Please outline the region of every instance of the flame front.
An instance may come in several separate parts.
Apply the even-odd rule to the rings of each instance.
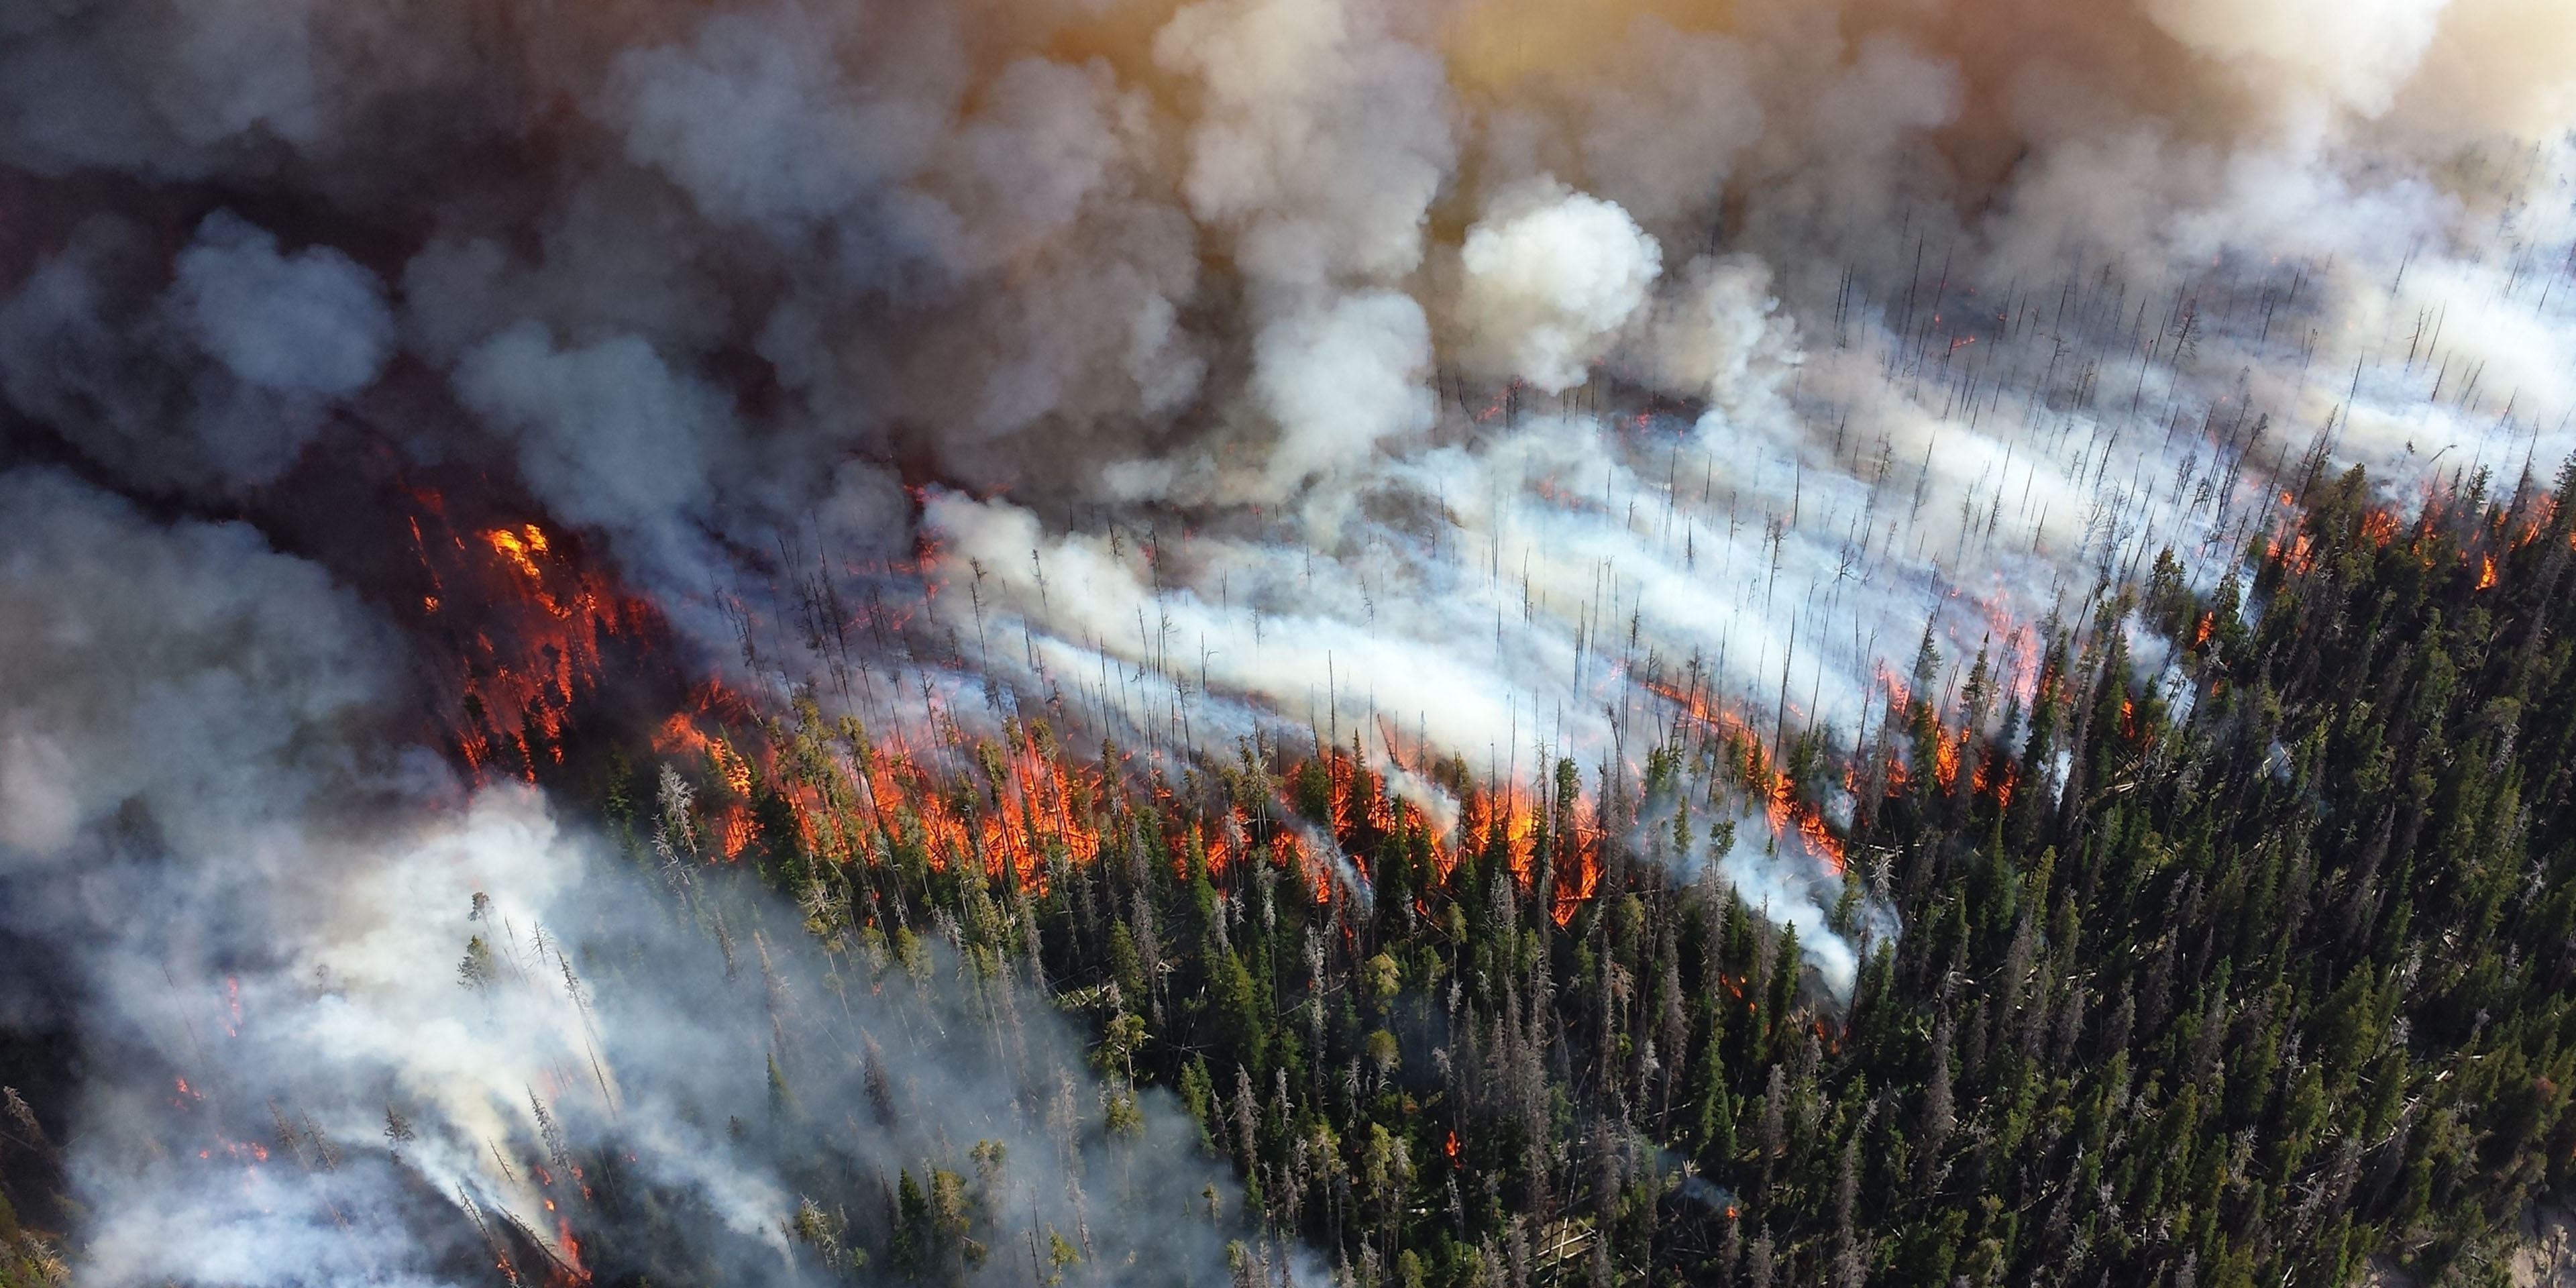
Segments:
[[[506,776],[534,783],[541,767],[562,765],[574,711],[619,660],[610,651],[622,643],[637,653],[649,653],[660,621],[649,605],[620,593],[609,576],[571,557],[538,523],[524,522],[457,531],[441,493],[423,488],[412,493],[417,510],[408,517],[408,530],[428,591],[417,599],[421,622],[452,658],[442,740],[455,747],[476,777]]]

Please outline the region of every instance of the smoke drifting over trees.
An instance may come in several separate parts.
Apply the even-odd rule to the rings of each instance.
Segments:
[[[2198,911],[2214,877],[2173,878],[2096,809],[2256,838],[2278,819],[2209,814],[2154,722],[2206,739],[2209,783],[2314,785],[2328,757],[2282,716],[2377,730],[2314,687],[2321,645],[2265,633],[2371,623],[2331,550],[2430,548],[2471,587],[2403,588],[2409,630],[2550,630],[2558,569],[2507,536],[2554,522],[2540,479],[2576,451],[2576,20],[2547,0],[1713,3],[1688,0],[982,0],[948,3],[63,0],[0,12],[0,969],[11,1077],[59,1084],[0,1149],[68,1202],[29,1213],[99,1283],[588,1277],[607,1237],[613,1277],[1355,1277],[1424,1273],[1520,1286],[1634,1233],[1665,1271],[1824,1281],[1969,1238],[1937,1209],[1965,1132],[1983,1169],[2023,1062],[2143,1053],[2178,1007],[2253,1035],[2316,999],[2287,979],[2252,1013],[2211,944],[2139,929],[2146,890]],[[2377,893],[2434,808],[2432,789],[2304,874],[2332,931],[2329,1039],[2378,1055],[2411,938]],[[2326,1171],[2298,1145],[2309,1208],[2266,1236],[2300,1267],[2357,1192],[2333,1265],[2433,1210],[2372,1168],[2430,1127],[2394,1109]],[[1515,1188],[1438,1200],[1431,1143],[1402,1136],[1434,1052],[1469,1152]],[[2514,764],[2516,720],[2366,649],[2355,671],[2484,731],[2452,740]],[[1697,1209],[1720,1174],[1780,1225],[1694,1224],[1727,1251],[1656,1235],[1664,1152]],[[2222,1234],[2164,1235],[2099,1264],[2188,1277]],[[2133,882],[2116,911],[2046,901],[2051,864]],[[2064,1254],[2081,1204],[2043,1177],[2010,1191]],[[1752,991],[1756,1027],[1728,1032],[1683,985]],[[2492,931],[2484,857],[2441,915]],[[2479,701],[2537,703],[2543,682],[2495,661]],[[2087,986],[2077,942],[2151,962]],[[1872,1241],[1855,1194],[1929,1229]],[[7,1271],[55,1255],[6,1221]],[[2538,1031],[2496,983],[2453,990]],[[2452,590],[2517,602],[2466,628]],[[2198,1080],[2232,1046],[2160,1055]]]

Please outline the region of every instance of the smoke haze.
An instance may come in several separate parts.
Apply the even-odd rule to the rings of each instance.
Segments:
[[[1008,1147],[989,1192],[1134,1277],[1203,1282],[1227,1273],[1217,1228],[1177,1220],[1210,1183],[1173,1113],[1149,1097],[1136,1135],[1099,1129],[1104,1094],[1030,965],[986,961],[992,927],[957,926],[943,948],[811,943],[796,913],[726,882],[616,863],[579,806],[506,785],[434,734],[453,662],[403,548],[342,479],[448,478],[579,542],[669,630],[680,671],[900,732],[1040,715],[1169,767],[1281,740],[1355,746],[1432,817],[1457,814],[1431,763],[1512,784],[1569,757],[1606,789],[1683,721],[1883,744],[1891,691],[1955,688],[1980,656],[2026,699],[2049,621],[2082,620],[2168,549],[2203,589],[2230,574],[2311,472],[2362,463],[2392,504],[2484,471],[2505,488],[2576,453],[2575,17],[2543,0],[1700,3],[1694,0],[979,0],[943,3],[61,0],[0,11],[0,884],[14,1028],[75,1033],[85,1061],[68,1168],[95,1282],[455,1282],[507,1256],[580,1260],[526,1161],[613,1147],[690,1234],[671,1264],[764,1281],[819,1255],[776,1135],[813,1136],[875,1183],[990,1139]],[[1827,929],[1841,856],[1749,810],[1727,850],[1686,849],[1799,936],[1827,989],[1848,990],[1858,949]],[[866,641],[800,613],[872,601]],[[295,1170],[242,1163],[251,1148],[299,1153]]]

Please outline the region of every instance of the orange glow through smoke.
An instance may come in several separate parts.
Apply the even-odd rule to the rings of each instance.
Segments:
[[[1785,839],[1794,835],[1834,874],[1843,872],[1846,858],[1841,840],[1833,836],[1819,808],[1800,798],[1794,780],[1771,764],[1768,753],[1743,719],[1701,696],[1672,686],[1649,682],[1648,688],[1679,708],[1682,713],[1736,746],[1742,758],[1737,766],[1744,781],[1761,800],[1773,836]]]
[[[602,649],[615,639],[637,639],[656,619],[650,607],[618,593],[609,577],[566,557],[557,539],[535,523],[504,524],[463,533],[450,526],[443,496],[424,488],[410,493],[418,508],[407,523],[415,554],[430,584],[416,604],[434,637],[442,639],[458,662],[448,685],[448,738],[476,777],[515,776],[534,782],[539,764],[561,764],[572,711],[599,683],[605,670]]]

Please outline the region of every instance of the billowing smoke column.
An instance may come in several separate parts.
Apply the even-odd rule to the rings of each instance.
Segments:
[[[1193,1282],[1224,1270],[1223,1238],[1209,1221],[1172,1223],[1219,1180],[1170,1108],[1094,1078],[1079,1042],[1029,987],[1032,964],[996,957],[997,931],[1029,915],[1010,907],[929,943],[871,930],[818,945],[799,915],[700,865],[683,782],[669,771],[643,810],[663,872],[649,883],[561,825],[536,793],[515,785],[470,791],[438,756],[400,736],[399,640],[313,563],[273,553],[247,525],[157,521],[55,469],[29,466],[0,480],[0,521],[11,559],[0,585],[10,706],[1,796],[11,939],[45,948],[12,955],[13,1028],[76,1027],[88,1066],[69,1178],[94,1215],[81,1233],[83,1274],[105,1283],[530,1282],[588,1278],[583,1243],[606,1238],[624,1274],[758,1283],[853,1270],[854,1226],[879,1218],[812,1198],[878,1184],[888,1206],[947,1203],[1030,1239],[1029,1248],[974,1248],[925,1225],[915,1274],[987,1259],[1101,1262],[1147,1282]],[[24,1009],[50,993],[73,1013]]]
[[[2204,586],[2224,577],[2316,470],[2365,463],[2396,505],[2444,481],[2545,470],[2576,447],[2576,227],[2567,205],[2576,18],[2546,0],[1842,4],[1673,0],[1000,0],[979,4],[73,1],[0,14],[0,897],[12,1029],[74,1034],[86,1055],[73,1175],[98,1281],[300,1282],[579,1272],[579,1237],[548,1205],[587,1185],[665,1204],[698,1272],[756,1280],[847,1251],[766,1142],[819,1136],[860,1174],[992,1140],[974,1191],[1031,1233],[1175,1280],[1223,1273],[1214,1235],[1167,1219],[1199,1190],[1156,1105],[1118,1141],[1073,1126],[1104,1093],[1018,983],[917,946],[811,947],[791,916],[687,871],[642,891],[531,791],[486,787],[421,727],[442,700],[457,589],[405,582],[440,526],[425,500],[402,545],[359,497],[427,496],[407,478],[462,480],[537,519],[495,550],[574,532],[675,631],[683,665],[771,701],[802,691],[878,728],[989,727],[1026,708],[1171,760],[1268,738],[1356,745],[1433,816],[1456,806],[1415,767],[1453,757],[1500,785],[1573,758],[1606,790],[1690,721],[1770,745],[1814,729],[1845,750],[1886,740],[1891,690],[1953,687],[1977,655],[2025,697],[2050,615],[2078,621],[2166,549]],[[1790,809],[1687,852],[1792,925],[1830,986],[1849,982],[1854,948],[1826,930],[1831,829]],[[553,1175],[612,1141],[624,1175]],[[557,647],[555,697],[600,654]],[[869,630],[811,611],[866,601]]]

